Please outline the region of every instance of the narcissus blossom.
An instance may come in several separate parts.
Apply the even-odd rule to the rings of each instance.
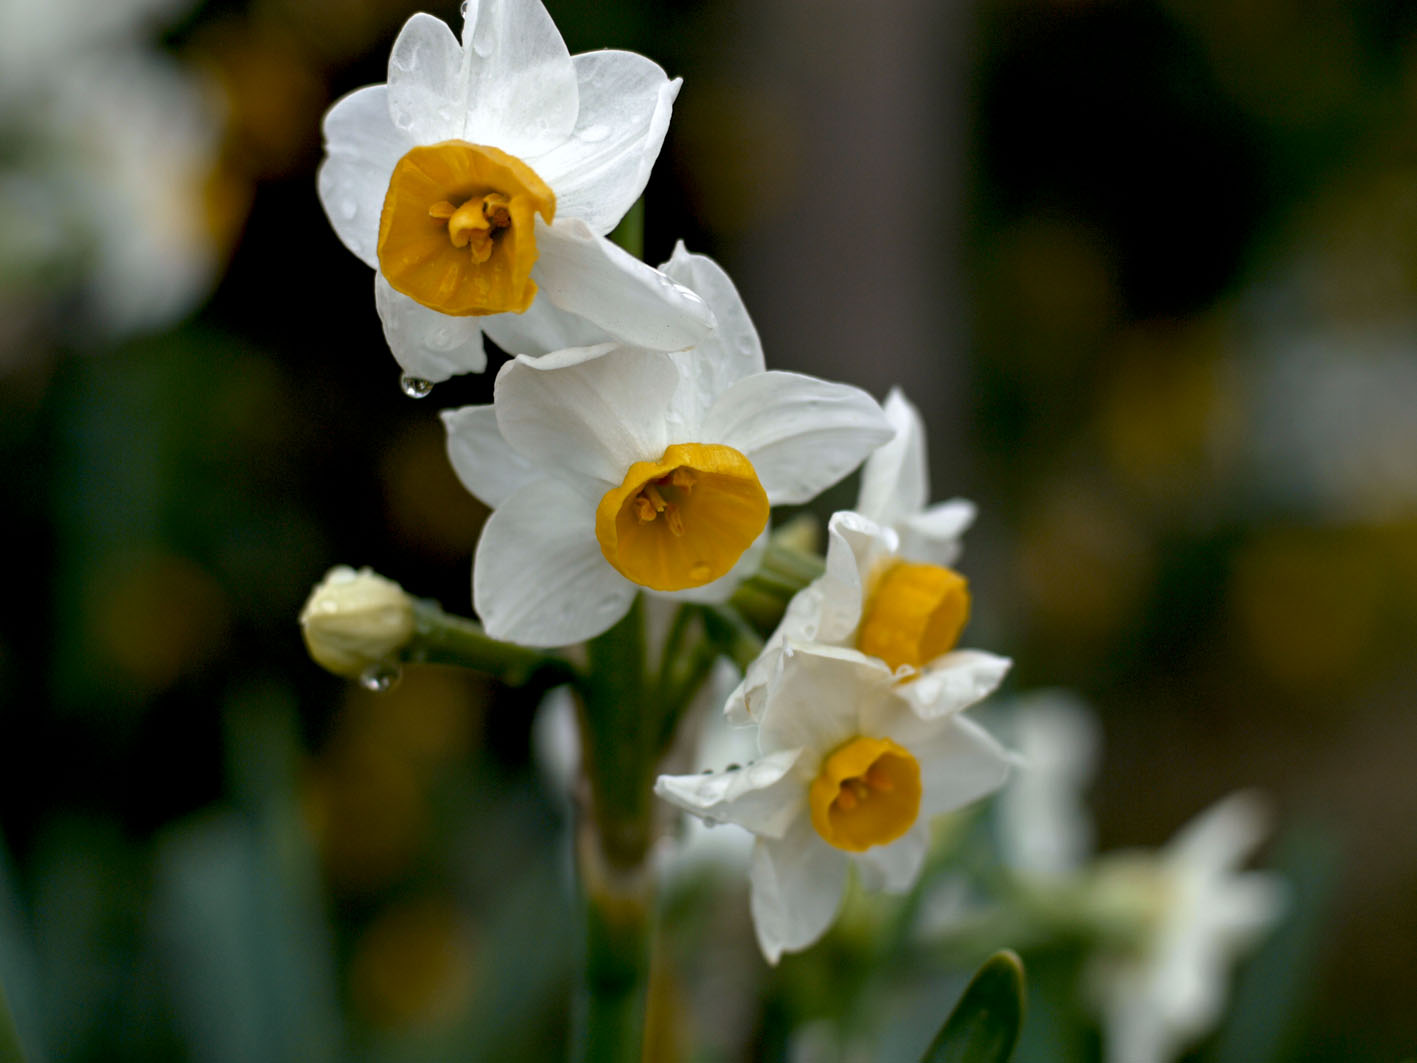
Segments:
[[[743,725],[755,718],[767,678],[787,641],[812,641],[856,649],[896,669],[921,715],[947,715],[987,696],[1002,680],[1011,662],[993,654],[955,648],[970,613],[970,596],[965,578],[949,567],[960,553],[960,538],[975,516],[973,504],[960,499],[928,507],[928,477],[923,427],[914,408],[893,388],[884,410],[895,430],[892,439],[874,452],[863,468],[858,510],[837,512],[829,522],[826,572],[789,602],[784,619],[725,707],[731,719]]]
[[[390,56],[387,84],[364,87],[338,101],[325,118],[326,157],[317,179],[321,201],[341,241],[376,271],[376,303],[392,352],[408,374],[430,382],[485,367],[482,333],[523,354],[554,349],[558,328],[542,320],[552,304],[629,343],[664,350],[684,348],[702,337],[713,321],[700,300],[604,239],[642,192],[663,141],[679,80],[670,81],[656,64],[634,53],[609,50],[571,56],[540,0],[466,0],[461,41],[439,19],[417,13],[404,25]]]
[[[663,269],[668,276],[698,292],[717,316],[718,329],[695,348],[670,354],[606,343],[507,362],[498,375],[493,404],[445,412],[450,460],[467,489],[494,509],[482,532],[474,564],[474,604],[490,635],[528,645],[561,645],[597,635],[623,616],[639,588],[707,600],[727,596],[750,565],[766,528],[771,504],[804,502],[854,469],[890,432],[878,403],[858,389],[792,373],[764,371],[763,351],[732,281],[710,259],[687,253],[681,245]]]
[[[1284,907],[1284,883],[1276,873],[1240,869],[1266,832],[1266,817],[1259,797],[1243,791],[1227,797],[1190,822],[1160,853],[1128,852],[1110,854],[1098,863],[1089,891],[1101,907],[1110,902],[1134,909],[1143,932],[1130,949],[1099,955],[1088,972],[1091,991],[1104,1017],[1107,1059],[1113,1063],[1171,1063],[1218,1022],[1224,1006],[1231,962],[1275,923]]]
[[[998,788],[1008,775],[1009,757],[987,733],[958,713],[925,720],[915,711],[890,668],[853,650],[788,643],[765,694],[758,732],[759,760],[708,774],[659,777],[656,793],[708,822],[736,823],[756,835],[750,872],[751,910],[759,943],[769,962],[815,942],[835,919],[853,863],[865,887],[903,893],[916,881],[926,853],[930,818],[958,808]]]

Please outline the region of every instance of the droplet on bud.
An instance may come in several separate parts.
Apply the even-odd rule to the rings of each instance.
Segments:
[[[395,664],[388,662],[384,662],[368,666],[359,676],[359,683],[365,690],[375,693],[383,693],[389,691],[398,683],[402,676],[400,668]]]
[[[404,394],[411,398],[420,399],[428,396],[433,389],[433,383],[425,379],[408,374],[404,374],[400,379],[400,387]]]

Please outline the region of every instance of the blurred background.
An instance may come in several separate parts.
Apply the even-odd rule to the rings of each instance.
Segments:
[[[935,496],[973,497],[982,511],[961,566],[975,587],[969,642],[1015,658],[1009,691],[1068,686],[1100,711],[1106,749],[1091,801],[1102,848],[1156,845],[1221,794],[1253,784],[1271,795],[1277,831],[1261,861],[1288,874],[1295,898],[1285,924],[1240,978],[1236,1018],[1193,1057],[1217,1061],[1397,1059],[1417,1046],[1417,784],[1417,7],[1397,0],[975,0],[547,1],[573,52],[613,46],[640,50],[686,81],[647,198],[647,259],[664,261],[678,238],[724,262],[758,322],[770,365],[910,394],[930,426]],[[403,397],[374,312],[370,271],[338,244],[314,195],[321,113],[344,92],[379,80],[408,0],[0,0],[0,502],[16,578],[0,609],[0,975],[34,1061],[559,1059],[576,959],[563,795],[537,766],[529,696],[458,672],[424,668],[381,696],[325,675],[306,659],[295,620],[307,590],[333,563],[369,565],[453,611],[470,611],[469,558],[484,514],[448,468],[436,409],[488,399],[492,376],[451,381],[420,402]],[[851,1058],[786,1031],[834,1012],[844,939],[767,971],[750,943],[742,877],[669,891],[681,925],[652,1004],[701,1059]],[[928,1026],[953,998],[915,989]],[[1037,1059],[1092,1058],[1095,1038]],[[851,504],[847,483],[817,509]],[[456,3],[427,8],[457,25]]]

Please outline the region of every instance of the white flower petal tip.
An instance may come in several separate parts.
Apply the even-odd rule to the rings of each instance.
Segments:
[[[736,823],[763,837],[780,839],[802,810],[801,789],[790,776],[802,751],[784,750],[743,765],[686,776],[659,776],[654,791],[662,798],[710,823]]]
[[[903,685],[902,690],[916,712],[924,718],[934,718],[959,712],[985,699],[997,689],[1012,667],[1011,659],[976,650],[956,650],[932,662],[912,681]]]
[[[387,343],[397,362],[410,377],[436,384],[460,373],[482,372],[486,365],[486,355],[483,347],[481,319],[473,317],[454,317],[429,309],[393,289],[381,274],[376,273],[375,304]]]

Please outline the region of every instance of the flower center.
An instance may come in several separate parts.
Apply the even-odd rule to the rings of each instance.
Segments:
[[[883,574],[867,603],[857,633],[857,648],[866,654],[880,658],[893,669],[906,665],[919,669],[953,648],[968,618],[970,602],[966,579],[953,570],[937,565],[897,561]]]
[[[495,148],[452,140],[413,148],[395,165],[381,215],[377,250],[381,271],[392,287],[425,306],[446,314],[462,316],[525,311],[530,305],[538,287],[529,274],[537,259],[534,216],[538,213],[549,223],[555,216],[555,195],[524,162]]]
[[[675,444],[668,447],[660,460],[633,463],[620,486],[604,494],[596,513],[596,535],[606,560],[630,581],[655,590],[671,591],[700,586],[725,575],[764,529],[769,515],[769,501],[749,460],[732,447],[710,444]]]
[[[906,833],[918,818],[922,789],[919,764],[909,751],[888,739],[857,736],[839,747],[827,757],[809,789],[808,800],[813,826],[824,840],[836,848],[857,853],[894,841]]]

